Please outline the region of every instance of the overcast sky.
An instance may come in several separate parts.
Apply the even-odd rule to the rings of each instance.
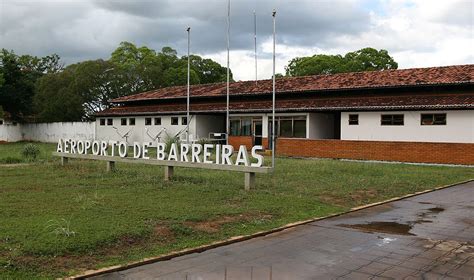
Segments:
[[[237,80],[254,79],[253,10],[257,12],[259,79],[271,77],[271,39],[272,23],[271,12],[274,7],[277,11],[277,72],[284,73],[284,67],[292,57],[318,54],[341,54],[368,46],[387,49],[399,64],[399,68],[406,68],[474,63],[473,0],[324,0],[232,0],[231,17],[231,67]],[[67,64],[87,59],[108,58],[121,41],[128,41],[158,50],[165,46],[170,46],[178,50],[179,55],[186,54],[186,26],[190,25],[192,29],[192,52],[215,60],[226,65],[226,26],[227,0],[4,0],[0,0],[0,48],[13,49],[16,53],[42,56],[53,53],[59,54]]]

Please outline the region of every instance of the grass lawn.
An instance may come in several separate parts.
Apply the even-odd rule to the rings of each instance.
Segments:
[[[176,168],[174,181],[163,182],[163,168],[154,166],[127,164],[117,164],[118,171],[111,173],[105,173],[105,162],[71,160],[67,167],[60,166],[59,160],[48,155],[55,147],[50,144],[39,144],[42,150],[39,163],[28,165],[0,166],[0,279],[17,278],[51,278],[69,275],[88,269],[103,267],[157,255],[180,249],[193,247],[233,236],[253,233],[297,221],[344,211],[356,206],[474,178],[474,168],[410,165],[278,158],[276,173],[272,175],[257,174],[257,187],[248,192],[243,190],[243,174],[222,171]],[[0,160],[8,156],[21,157],[20,153],[23,143],[11,144],[0,144]]]

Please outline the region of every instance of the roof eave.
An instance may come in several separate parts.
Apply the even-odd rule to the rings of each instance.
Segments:
[[[453,104],[449,105],[413,105],[391,106],[358,106],[326,107],[285,108],[276,108],[276,112],[291,112],[314,111],[365,111],[388,110],[424,110],[447,109],[451,110],[456,109],[474,109],[474,104]],[[131,112],[109,113],[99,113],[93,115],[97,117],[118,116],[126,116],[155,115],[160,114],[164,115],[183,114],[187,111],[180,110],[176,111],[157,112],[155,111],[145,112]],[[265,109],[236,109],[230,110],[231,113],[260,112],[264,113],[273,111],[270,107]],[[220,109],[218,110],[193,110],[189,112],[193,114],[205,114],[226,113],[225,109]]]
[[[398,89],[417,88],[437,86],[437,87],[450,86],[454,86],[467,85],[471,84],[474,85],[474,80],[468,81],[461,81],[453,83],[424,83],[408,85],[387,86],[365,87],[351,87],[332,89],[302,90],[286,91],[278,91],[277,89],[277,94],[300,93],[310,93],[333,92],[338,92],[336,91],[345,92],[367,90],[375,90]],[[179,96],[177,97],[147,98],[141,98],[125,100],[113,99],[108,102],[116,104],[121,104],[135,102],[146,101],[169,100],[180,100],[188,98],[186,96]],[[239,96],[262,96],[272,94],[272,92],[250,92],[232,93],[230,97]],[[194,99],[201,98],[206,98],[225,97],[225,95],[201,95],[197,96],[190,96]]]

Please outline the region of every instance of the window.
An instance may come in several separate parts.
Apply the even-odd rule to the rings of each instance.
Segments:
[[[230,122],[230,135],[235,136],[240,136],[240,119],[231,119]]]
[[[158,118],[154,118],[154,125],[161,125],[161,118],[157,117]]]
[[[177,117],[171,117],[171,125],[178,125],[179,121],[179,118]]]
[[[446,125],[447,123],[447,118],[445,113],[441,114],[421,114],[421,125]]]
[[[292,137],[293,135],[293,120],[291,119],[283,119],[281,120],[280,121],[280,131],[279,135],[282,137]]]
[[[241,121],[241,136],[251,136],[252,134],[252,119],[250,118],[243,118]]]
[[[278,136],[288,138],[306,138],[306,117],[301,117],[297,116],[293,117],[289,116],[290,117],[277,117],[275,120],[275,128],[276,126],[275,134]],[[269,118],[269,123],[268,127],[271,128],[272,122],[271,118]],[[269,135],[271,134],[271,130],[269,128]]]
[[[181,124],[183,125],[187,125],[187,117],[182,117],[181,120]]]
[[[359,115],[357,114],[349,114],[349,125],[358,125],[359,123]]]
[[[135,124],[135,118],[129,118],[129,124],[130,126],[134,126]]]
[[[100,126],[105,126],[106,120],[104,119],[100,119]]]
[[[254,130],[253,126],[256,122],[260,122],[261,124],[261,117],[232,117],[230,120],[230,135],[233,136],[253,136]]]
[[[107,120],[107,124],[108,126],[112,126],[113,124],[113,119],[112,118],[108,118]]]
[[[306,138],[306,120],[294,120],[293,131],[293,136],[297,138]]]
[[[127,124],[127,119],[125,118],[121,118],[121,124],[122,126],[126,126]]]
[[[404,125],[404,115],[402,114],[395,114],[391,115],[381,115],[381,125],[387,125],[400,126]]]
[[[152,122],[152,119],[150,118],[145,118],[145,124],[146,126],[150,126]]]

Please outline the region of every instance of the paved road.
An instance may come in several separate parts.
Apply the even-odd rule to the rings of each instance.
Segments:
[[[171,260],[146,265],[123,271],[95,277],[94,279],[278,279],[464,279],[474,279],[474,182],[417,196],[297,227],[263,237],[180,257]]]

